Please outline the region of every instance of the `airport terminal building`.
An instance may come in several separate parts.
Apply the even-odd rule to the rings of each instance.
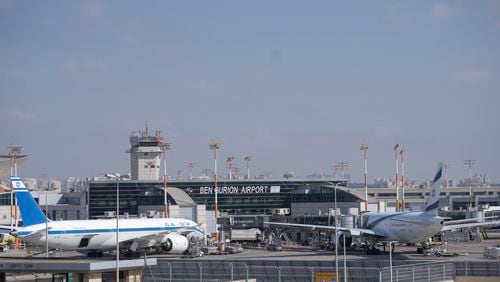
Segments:
[[[218,182],[218,206],[220,212],[231,215],[261,214],[259,215],[271,214],[277,209],[286,209],[290,210],[293,202],[313,202],[318,201],[333,202],[334,190],[335,185],[346,186],[347,182],[336,180],[315,180],[279,179],[230,180],[226,179]],[[120,210],[131,216],[140,216],[148,208],[157,210],[163,206],[163,197],[164,185],[162,181],[146,181],[131,180],[119,182],[120,196]],[[117,181],[92,181],[88,183],[89,218],[101,218],[108,211],[113,211],[116,204],[116,197]],[[169,181],[167,191],[169,204],[176,205],[176,201],[172,196],[171,186],[184,192],[198,205],[205,205],[208,210],[214,210],[215,195],[214,182],[207,180],[191,180],[189,181]],[[358,195],[339,190],[337,196],[338,201],[355,203],[364,200]]]

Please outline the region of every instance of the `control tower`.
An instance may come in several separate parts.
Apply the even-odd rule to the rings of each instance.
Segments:
[[[155,131],[155,135],[151,136],[149,134],[147,124],[145,132],[137,131],[132,132],[129,139],[130,141],[131,148],[126,151],[130,153],[131,167],[131,180],[160,180],[160,159],[162,151],[163,139],[160,134],[160,131]]]

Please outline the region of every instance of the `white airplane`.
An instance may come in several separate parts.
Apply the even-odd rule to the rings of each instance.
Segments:
[[[451,221],[445,222],[444,218],[438,216],[438,210],[442,178],[442,164],[440,163],[432,184],[432,189],[423,212],[367,212],[361,215],[358,222],[359,228],[353,228],[337,227],[337,235],[341,240],[346,239],[346,244],[352,235],[357,236],[361,236],[362,241],[367,244],[369,253],[375,251],[377,243],[397,242],[404,243],[421,243],[440,232],[454,229],[481,226],[493,226],[500,225],[500,221],[488,221],[484,222],[462,223],[470,220],[460,220],[455,222]],[[271,225],[318,229],[335,230],[335,226],[329,226],[287,223],[269,222],[264,222]],[[460,222],[462,224],[452,224]]]
[[[47,241],[50,249],[74,250],[86,253],[92,256],[96,255],[101,256],[102,252],[115,249],[117,242],[116,238],[117,224],[116,219],[78,220],[53,221],[48,220],[19,177],[12,176],[11,178],[24,226],[9,233],[25,241],[41,246],[45,246]],[[166,252],[180,254],[188,250],[190,238],[194,236],[199,239],[205,234],[194,221],[178,218],[141,218],[139,219],[120,219],[118,226],[119,235],[118,239],[121,249],[134,253],[138,250],[152,247],[159,248]],[[47,234],[46,223],[48,228],[48,237]],[[8,227],[3,225],[3,229]]]

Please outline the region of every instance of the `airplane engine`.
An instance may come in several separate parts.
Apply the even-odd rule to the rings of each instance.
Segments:
[[[188,239],[184,236],[175,234],[168,234],[170,235],[166,235],[161,244],[163,251],[177,254],[181,254],[185,252],[188,249],[189,245]]]
[[[353,241],[352,235],[348,232],[338,232],[338,238],[339,246],[343,246],[344,244],[344,239],[345,241],[345,246],[347,247],[351,246],[351,245]]]

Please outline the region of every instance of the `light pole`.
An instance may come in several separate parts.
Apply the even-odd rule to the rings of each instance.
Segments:
[[[10,176],[17,176],[17,158],[20,153],[21,153],[22,147],[18,145],[11,145],[11,146],[7,148],[10,150],[9,155],[8,153],[10,160]],[[14,196],[14,187],[12,186],[12,182],[11,180],[10,203],[10,231],[14,230],[14,223],[15,219],[17,219],[17,202]],[[17,245],[18,240],[16,238],[16,247]],[[17,221],[15,223],[16,227],[17,225]]]
[[[464,160],[464,164],[467,165],[468,165],[469,177],[469,198],[470,196],[469,210],[472,210],[472,205],[473,207],[472,201],[473,203],[472,185],[472,169],[471,171],[472,165],[476,164],[476,160]]]
[[[337,218],[337,186],[340,184],[336,183],[334,187],[334,216],[335,230],[334,228],[335,234],[335,270],[336,280],[338,280],[338,234],[337,229],[338,225]]]
[[[171,143],[163,143],[162,146],[161,145],[164,155],[163,160],[164,158],[164,174],[163,178],[164,182],[164,208],[163,206],[164,212],[164,218],[170,217],[169,216],[167,195],[167,151],[170,150]]]
[[[108,173],[104,176],[110,179],[115,179],[116,181],[116,281],[119,281],[119,256],[120,252],[119,245],[119,180],[124,176],[119,176],[121,175],[117,173],[113,174]]]
[[[347,234],[343,233],[343,253],[344,259],[343,257],[344,267],[344,282],[347,282],[347,275],[346,258],[346,235]]]
[[[335,235],[334,233],[335,239],[335,277],[338,282],[338,236],[337,229],[338,225],[337,220],[337,199],[336,195],[337,189],[337,183],[334,187],[334,213]]]
[[[215,238],[216,242],[219,242],[219,235],[217,223],[218,215],[218,192],[217,181],[218,177],[217,166],[217,157],[216,159],[217,154],[217,150],[219,150],[222,143],[220,142],[210,142],[209,145],[209,149],[214,151],[214,180],[215,204],[214,208],[215,226]]]
[[[400,154],[401,162],[401,185],[402,189],[401,200],[401,207],[402,211],[405,211],[405,188],[404,165],[404,157],[403,157],[406,150],[405,148],[402,148],[399,153]]]
[[[228,170],[229,170],[229,178],[231,181],[232,177],[233,165],[233,160],[236,158],[233,156],[229,156],[226,161]]]
[[[244,158],[245,163],[246,161],[247,169],[247,179],[250,179],[250,161],[252,160],[252,156],[250,155],[246,155]]]
[[[369,144],[365,143],[363,144],[361,144],[360,150],[363,150],[364,154],[364,175],[365,193],[365,211],[368,211],[368,202],[367,183],[367,152],[369,148]]]
[[[46,186],[45,201],[45,217],[46,241],[45,247],[46,249],[46,256],[48,259],[49,255],[49,245],[48,240],[49,242],[48,231],[48,195],[49,185]]]
[[[398,212],[400,211],[399,207],[400,197],[399,193],[398,176],[399,171],[398,156],[398,150],[399,144],[397,144],[394,146],[395,156],[396,167],[395,175],[395,179],[396,197],[396,205],[395,209],[397,213]]]
[[[389,242],[389,250],[390,266],[390,281],[392,282],[393,280],[393,276],[392,271],[393,273],[392,254],[392,242],[393,241]]]

